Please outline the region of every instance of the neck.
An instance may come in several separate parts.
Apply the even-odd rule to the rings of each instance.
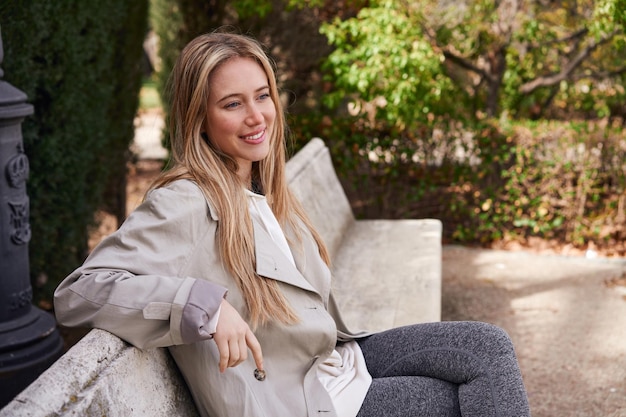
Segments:
[[[251,189],[252,183],[252,178],[251,174],[252,170],[251,168],[251,164],[248,166],[241,166],[240,164],[237,173],[237,175],[242,182],[243,185],[249,189]]]

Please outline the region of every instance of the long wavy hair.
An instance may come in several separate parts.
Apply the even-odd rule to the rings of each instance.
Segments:
[[[249,315],[248,320],[253,328],[274,321],[286,324],[297,323],[298,317],[283,295],[276,281],[257,275],[252,222],[248,210],[248,201],[244,191],[245,185],[237,174],[238,165],[235,159],[217,149],[202,137],[203,127],[207,117],[207,105],[210,94],[210,79],[215,70],[230,59],[237,57],[254,59],[266,73],[270,88],[270,95],[276,109],[276,119],[269,135],[270,149],[266,158],[252,164],[252,179],[263,191],[269,205],[283,229],[289,227],[296,232],[296,238],[301,240],[303,233],[309,232],[317,244],[322,258],[329,265],[329,256],[325,245],[307,217],[301,205],[289,189],[285,175],[286,151],[286,124],[272,63],[260,44],[252,38],[239,34],[220,32],[214,32],[196,37],[182,51],[174,67],[169,81],[168,96],[170,105],[169,122],[172,159],[170,168],[159,176],[151,188],[158,188],[180,179],[191,179],[198,185],[218,214],[217,241],[223,262],[235,281],[245,300]]]

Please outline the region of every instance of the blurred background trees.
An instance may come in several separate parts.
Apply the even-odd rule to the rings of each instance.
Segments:
[[[32,168],[29,189],[31,200],[33,282],[48,281],[48,291],[83,259],[90,230],[98,223],[95,214],[104,209],[123,219],[125,179],[140,81],[162,92],[174,61],[182,47],[195,36],[225,25],[260,39],[275,60],[295,151],[315,135],[323,138],[330,147],[337,170],[358,217],[435,217],[443,220],[446,241],[488,245],[527,244],[535,238],[579,248],[604,247],[607,254],[625,255],[626,139],[623,132],[626,66],[625,0],[496,0],[338,0],[155,0],[95,2],[10,0],[0,3],[0,21],[5,41],[5,79],[27,93],[37,112],[24,123],[25,141]],[[142,74],[141,45],[148,26],[159,40],[155,75]]]
[[[626,48],[622,6],[613,0],[587,1],[410,1],[372,0],[353,17],[324,23],[321,29],[335,48],[323,65],[334,88],[324,99],[333,108],[344,104],[347,96],[358,113],[367,117],[366,127],[374,129],[357,142],[356,148],[366,150],[370,162],[362,169],[368,173],[369,186],[354,190],[374,190],[379,197],[391,188],[388,174],[399,173],[405,183],[392,194],[406,197],[403,204],[387,195],[402,212],[392,213],[382,200],[368,206],[380,206],[387,216],[443,216],[448,239],[487,243],[512,240],[525,241],[535,236],[583,247],[590,243],[617,247],[623,236],[625,165],[623,125],[625,113]]]
[[[616,4],[612,0],[561,1],[482,0],[470,1],[440,1],[428,0],[406,1],[385,0],[373,1],[354,18],[343,20],[336,19],[321,28],[336,48],[327,63],[336,81],[338,95],[356,93],[368,103],[379,97],[387,98],[384,111],[389,119],[405,124],[410,120],[428,121],[425,116],[431,111],[436,116],[456,113],[456,118],[498,117],[504,112],[517,119],[624,116],[624,79],[626,72],[624,27],[614,19]]]

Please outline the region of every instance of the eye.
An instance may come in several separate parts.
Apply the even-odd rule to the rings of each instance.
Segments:
[[[270,99],[271,97],[269,93],[270,92],[266,92],[261,94],[260,93],[259,100],[263,100]]]
[[[224,105],[224,108],[229,109],[233,109],[239,106],[240,104],[239,102],[235,101],[234,102],[230,102]]]

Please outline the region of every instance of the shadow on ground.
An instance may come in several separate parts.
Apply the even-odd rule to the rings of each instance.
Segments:
[[[626,287],[621,285],[626,269],[626,260],[592,259],[491,250],[472,249],[458,246],[445,246],[443,252],[443,320],[479,320],[499,325],[508,331],[516,347],[527,388],[534,417],[569,416],[625,417],[626,410]]]

